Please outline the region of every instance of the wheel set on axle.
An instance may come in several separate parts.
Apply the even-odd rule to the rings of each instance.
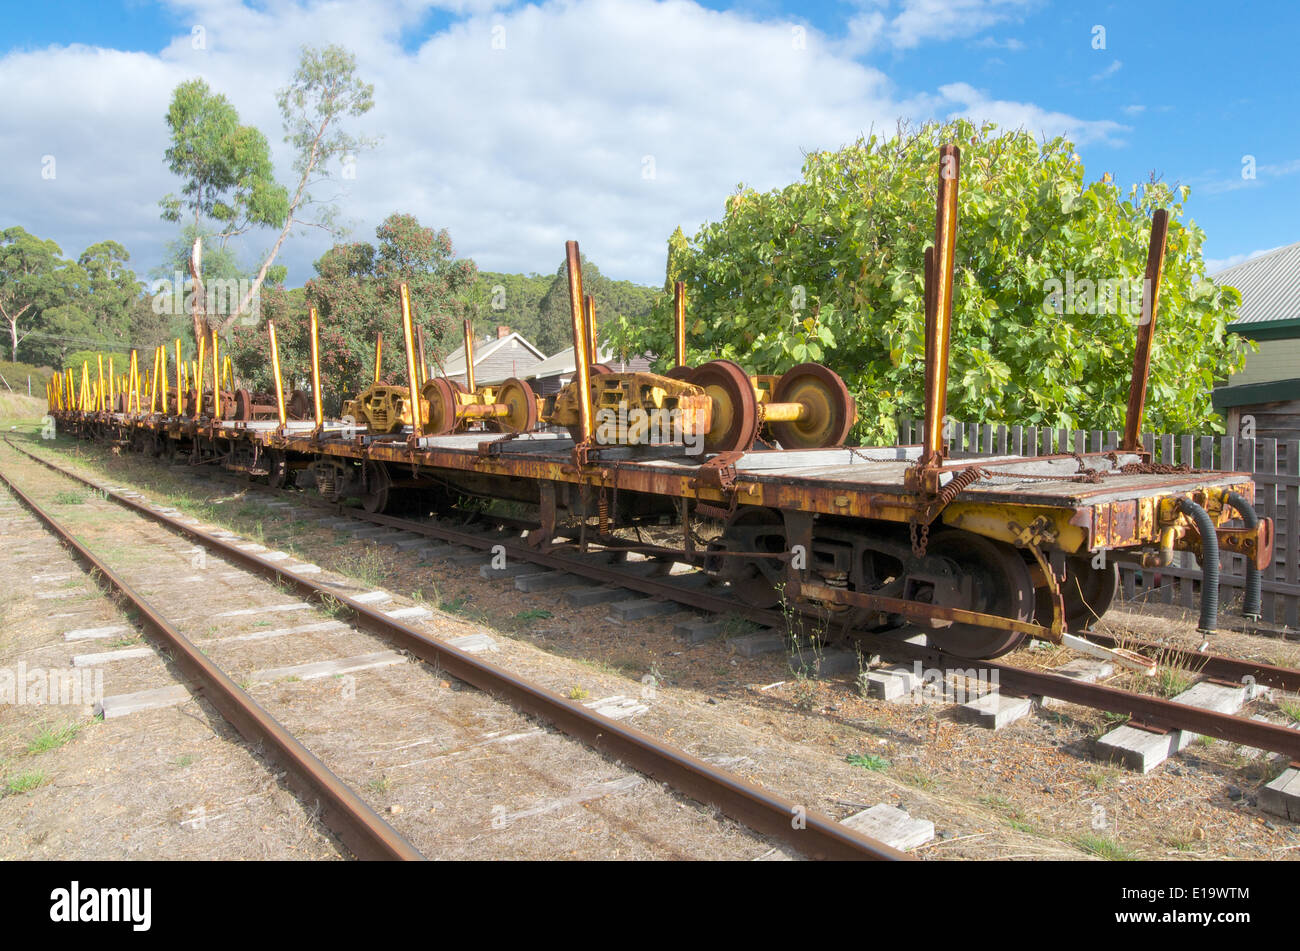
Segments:
[[[702,387],[712,401],[713,421],[703,447],[709,453],[749,449],[764,431],[784,449],[819,449],[842,445],[856,419],[856,405],[841,377],[824,365],[812,363],[798,365],[776,379],[770,390],[758,381],[769,379],[752,376],[732,360],[718,359],[694,368],[679,366],[667,372],[666,376]]]
[[[427,435],[444,435],[466,431],[476,421],[482,421],[490,432],[525,433],[535,429],[539,421],[538,401],[530,385],[523,380],[511,378],[496,386],[482,388],[471,394],[459,381],[438,377],[426,380],[421,392],[422,402],[428,405],[424,429]]]
[[[844,555],[842,540],[814,532],[812,550],[806,553],[803,578],[842,589],[855,577],[860,593],[899,599],[941,609],[956,609],[991,615],[1011,621],[1051,626],[1053,609],[1050,590],[1027,551],[968,531],[948,528],[933,533],[923,556],[913,554],[905,537],[875,539],[860,535],[851,558],[883,558],[892,568],[856,574]],[[746,507],[731,515],[720,537],[708,545],[702,567],[712,577],[729,585],[740,603],[762,609],[774,608],[785,600],[791,554],[783,514],[774,508]],[[1106,611],[1118,590],[1118,570],[1114,562],[1105,569],[1094,568],[1086,556],[1069,556],[1061,585],[1066,629],[1074,633],[1086,629]],[[931,644],[951,654],[974,659],[993,659],[1020,647],[1027,635],[1019,631],[939,617],[911,622],[925,629]],[[791,598],[796,610],[818,617],[833,628],[898,628],[909,622],[904,616],[831,601]]]

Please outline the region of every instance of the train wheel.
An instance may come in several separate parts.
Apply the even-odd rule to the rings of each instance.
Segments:
[[[362,506],[366,511],[373,514],[383,512],[388,506],[391,487],[391,479],[385,466],[378,462],[365,462],[366,490],[360,495]]]
[[[608,365],[600,363],[592,363],[589,368],[589,375],[594,376],[613,374],[613,370]]]
[[[280,450],[269,450],[265,462],[269,474],[265,478],[266,484],[273,488],[278,489],[284,488],[288,484],[289,470],[285,453]]]
[[[694,368],[682,365],[679,365],[667,371],[664,375],[670,378],[683,381],[689,381],[690,376],[694,373]]]
[[[734,362],[726,360],[715,360],[702,365],[693,371],[688,381],[703,388],[712,400],[712,424],[703,444],[706,454],[750,449],[757,436],[759,425],[757,402],[748,374]]]
[[[427,379],[422,391],[422,399],[428,403],[428,415],[425,425],[425,434],[437,436],[449,434],[456,428],[457,389],[450,380],[440,377]]]
[[[806,363],[793,368],[780,377],[773,391],[773,403],[799,403],[805,407],[805,418],[791,421],[774,421],[769,424],[772,434],[782,447],[788,449],[814,449],[842,445],[856,419],[856,405],[839,375],[821,364]]]
[[[303,390],[295,389],[291,393],[286,406],[286,415],[288,419],[296,421],[306,420],[312,416],[313,411],[309,397]]]
[[[1034,615],[1035,593],[1030,570],[1019,552],[1011,546],[965,532],[945,531],[930,537],[927,556],[938,556],[953,562],[961,578],[969,580],[971,594],[960,603],[940,602],[942,606],[962,608],[1022,621],[1030,621]],[[942,650],[964,657],[990,659],[1009,652],[1021,644],[1025,634],[961,623],[953,623],[950,627],[935,629],[930,634],[931,641]]]
[[[251,421],[253,417],[253,403],[251,394],[247,389],[241,388],[235,391],[234,400],[233,419],[237,421]]]
[[[1068,632],[1077,633],[1088,629],[1105,614],[1118,594],[1120,582],[1118,564],[1111,561],[1105,569],[1094,568],[1088,556],[1072,556],[1066,559],[1066,575],[1061,585],[1065,611],[1064,621]],[[1049,625],[1051,621],[1051,604],[1047,590],[1044,586],[1038,590],[1035,615],[1036,624]]]
[[[784,519],[778,511],[765,508],[747,508],[735,514],[727,524],[721,539],[709,546],[710,555],[706,555],[705,569],[717,579],[727,581],[741,603],[761,608],[770,608],[780,603],[784,580],[785,562],[775,558],[745,558],[740,553],[782,554],[786,549]],[[724,556],[721,552],[737,553]]]
[[[516,433],[532,432],[538,424],[537,400],[531,387],[527,382],[511,377],[503,383],[498,390],[495,398],[497,403],[507,405],[511,411],[507,416],[497,417],[490,421],[492,430]]]

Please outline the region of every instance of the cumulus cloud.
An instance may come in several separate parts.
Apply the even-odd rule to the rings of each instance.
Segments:
[[[173,6],[190,25],[154,55],[74,46],[10,53],[0,59],[0,84],[8,98],[0,120],[0,159],[8,170],[3,202],[10,220],[60,242],[66,255],[111,236],[129,246],[140,273],[159,263],[161,246],[176,230],[158,219],[157,200],[180,186],[164,168],[165,112],[174,85],[200,75],[271,139],[280,180],[290,182],[292,156],[281,138],[274,91],[288,82],[301,45],[340,43],[357,53],[360,75],[375,84],[376,108],[349,127],[384,137],[380,148],[357,157],[355,178],[319,188],[321,196],[339,195],[343,217],[356,225],[354,238],[372,240],[374,227],[393,210],[412,212],[425,224],[449,228],[459,251],[491,270],[551,270],[562,260],[564,239],[575,237],[606,274],[653,283],[661,281],[665,238],[678,223],[689,231],[721,212],[723,198],[739,180],[764,190],[797,179],[804,151],[841,146],[871,126],[892,128],[896,119],[965,114],[1050,133],[1070,130],[1080,142],[1109,141],[1125,128],[1109,121],[1080,119],[1027,104],[994,100],[961,83],[906,97],[878,69],[855,60],[816,29],[703,8],[687,0],[564,0],[502,11],[472,0],[443,4],[457,19],[416,46],[410,42],[431,8],[418,0],[291,0],[252,7],[208,0],[175,0]],[[329,241],[312,231],[292,238],[281,253],[292,286],[303,282]],[[919,42],[931,33],[913,19],[931,0],[906,0],[887,25],[896,42]],[[268,232],[242,239],[248,262],[274,239]],[[1003,16],[1014,4],[980,3],[976,16]],[[55,157],[55,178],[41,176],[44,156]]]
[[[1052,137],[1066,134],[1077,146],[1095,142],[1113,145],[1121,143],[1118,137],[1123,132],[1129,131],[1129,127],[1111,120],[1084,120],[1064,113],[1049,111],[1031,103],[990,99],[984,93],[965,83],[954,83],[941,86],[938,91],[949,106],[948,119],[964,116],[976,121],[991,121],[1004,128],[1011,129],[1022,128],[1032,133]]]

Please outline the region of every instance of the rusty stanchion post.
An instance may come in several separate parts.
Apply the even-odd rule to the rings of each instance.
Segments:
[[[287,423],[287,418],[278,350],[278,345],[274,322],[268,319],[267,323],[275,388],[278,418],[280,427],[285,427]]]
[[[1168,211],[1160,208],[1153,216],[1144,281],[1142,304],[1126,415],[1124,437],[1120,448],[1127,451],[1141,451],[1140,435],[1151,362],[1153,341],[1168,230]]]
[[[599,353],[596,338],[596,315],[594,297],[590,295],[585,295],[585,317],[588,333],[588,353],[590,361],[594,364],[599,362]]]
[[[319,322],[318,313],[316,307],[310,307],[309,314],[310,348],[314,415],[314,437],[319,438],[323,430],[324,422],[321,395],[320,362],[319,355]]]
[[[419,388],[412,325],[412,320],[408,285],[404,282],[399,285],[400,303],[407,369],[413,436],[418,439],[423,435],[419,396]]]
[[[587,352],[588,337],[585,326],[584,301],[579,247],[576,241],[566,241],[566,260],[570,300],[575,362],[575,378],[578,387],[579,423],[579,445],[589,442],[592,430],[592,413],[590,403],[590,356]]]
[[[674,287],[674,330],[676,366],[686,366],[685,287],[685,281],[676,281]]]
[[[465,320],[463,324],[465,358],[466,372],[466,390],[471,394],[476,393],[476,384],[474,368],[474,352],[473,331],[471,321]]]

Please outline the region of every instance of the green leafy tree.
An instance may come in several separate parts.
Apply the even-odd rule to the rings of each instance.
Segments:
[[[1223,330],[1240,300],[1237,292],[1207,280],[1202,255],[1204,232],[1182,213],[1189,190],[1152,183],[1123,190],[1107,178],[1089,183],[1071,143],[1062,137],[1040,143],[1033,136],[960,121],[923,126],[886,140],[871,135],[839,151],[811,153],[798,183],[762,194],[741,187],[728,199],[722,220],[704,225],[685,248],[671,247],[669,273],[677,266],[688,288],[688,346],[693,363],[724,356],[756,372],[780,372],[803,361],[825,362],[841,373],[858,402],[857,436],[871,441],[896,439],[896,419],[923,416],[924,331],[922,262],[925,248],[932,243],[938,147],[948,141],[962,147],[948,411],[962,419],[1109,430],[1122,428],[1152,212],[1166,207],[1171,218],[1153,357],[1146,428],[1189,433],[1217,425],[1210,409],[1210,389],[1243,363],[1245,344]],[[661,370],[671,359],[671,297],[663,296],[647,324],[610,327],[619,347],[657,352]]]
[[[472,260],[456,258],[449,232],[421,226],[415,216],[393,213],[376,230],[377,246],[364,242],[336,245],[315,263],[317,275],[306,284],[299,304],[291,292],[270,295],[263,303],[264,314],[273,319],[284,310],[277,324],[277,337],[285,367],[308,367],[307,307],[317,307],[321,330],[321,369],[327,395],[334,406],[363,389],[372,378],[375,335],[382,331],[384,342],[381,379],[394,383],[406,381],[398,285],[408,283],[414,321],[424,328],[426,345],[432,357],[444,351],[462,319],[470,314],[465,299],[477,276]],[[270,388],[269,349],[265,328],[236,326],[232,334],[233,358],[242,376],[260,388]]]
[[[165,153],[170,171],[182,179],[181,195],[169,194],[160,201],[163,219],[179,223],[187,212],[195,235],[203,233],[205,220],[217,222],[216,236],[222,244],[256,226],[282,226],[289,215],[288,191],[275,182],[268,141],[256,128],[240,124],[237,111],[224,95],[213,92],[202,79],[193,79],[176,86],[166,118],[172,141]],[[205,318],[199,309],[193,314],[193,334],[195,341],[205,333]]]
[[[604,276],[597,267],[583,256],[581,260],[584,293],[592,296],[595,300],[597,320],[597,335],[600,347],[608,344],[610,326],[623,325],[640,327],[650,319],[656,294],[654,289],[626,281],[617,281]],[[573,345],[572,317],[566,264],[561,263],[539,305],[539,326],[535,343],[544,353],[552,354]]]
[[[5,321],[10,337],[11,360],[17,362],[19,344],[35,332],[35,340],[44,342],[46,336],[42,329],[42,318],[45,313],[73,302],[84,293],[85,274],[77,264],[63,258],[61,249],[55,242],[36,237],[21,227],[16,226],[0,231],[0,317]],[[32,356],[43,361],[48,355],[43,352]]]
[[[295,226],[321,228],[337,238],[344,232],[336,223],[336,206],[318,202],[308,189],[332,176],[331,163],[338,159],[345,163],[345,174],[351,174],[357,153],[376,144],[373,139],[355,136],[339,127],[340,119],[365,115],[373,106],[374,85],[363,82],[357,75],[355,56],[341,46],[331,45],[321,49],[305,47],[290,85],[279,92],[277,100],[282,116],[286,142],[295,149],[294,171],[299,175],[280,232],[258,270],[235,315],[225,318],[223,329],[240,313],[246,313],[272,269],[280,248]]]

